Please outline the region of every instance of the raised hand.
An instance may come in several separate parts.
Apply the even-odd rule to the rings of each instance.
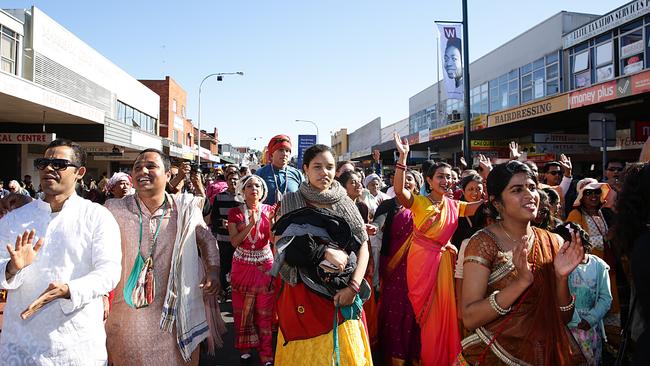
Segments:
[[[489,173],[492,169],[492,165],[490,159],[485,156],[481,154],[479,154],[478,157],[479,161],[479,165],[483,170],[485,172]]]
[[[460,157],[459,161],[461,166],[463,167],[463,169],[467,168],[467,166],[468,166],[466,161],[464,157]]]
[[[511,160],[518,160],[521,155],[520,151],[519,150],[519,146],[517,142],[513,141],[512,140],[509,144],[508,149],[509,147],[509,156]]]
[[[560,157],[559,163],[562,167],[566,177],[566,175],[570,176],[572,171],[572,165],[570,157],[568,157],[564,154],[561,154]]]
[[[527,285],[533,284],[534,276],[532,270],[532,264],[527,261],[528,253],[527,242],[523,242],[513,248],[513,263],[515,266],[517,273],[518,280]]]
[[[410,150],[410,148],[407,140],[402,140],[398,133],[396,131],[394,134],[394,139],[397,151],[401,156],[405,156]]]
[[[29,265],[34,261],[37,253],[41,247],[44,240],[42,237],[32,247],[32,243],[35,235],[35,230],[26,231],[21,235],[17,236],[14,249],[11,244],[7,244],[6,248],[10,255],[10,261],[7,267],[7,272],[12,275]]]
[[[566,277],[580,264],[584,257],[584,252],[581,239],[578,233],[574,231],[571,234],[572,238],[571,242],[565,241],[556,255],[554,261],[554,268],[557,276]]]

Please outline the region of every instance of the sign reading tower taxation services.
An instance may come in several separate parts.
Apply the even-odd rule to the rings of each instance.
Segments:
[[[447,99],[458,99],[462,100],[464,97],[464,88],[463,73],[464,61],[462,57],[463,41],[462,24],[438,23],[437,24],[440,35],[440,47],[439,54],[442,60],[444,78],[444,82],[447,95]]]
[[[316,135],[298,135],[298,147],[297,168],[302,171],[303,160],[303,156],[304,152],[310,147],[316,144]]]

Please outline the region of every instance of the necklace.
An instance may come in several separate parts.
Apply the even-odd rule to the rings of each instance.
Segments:
[[[153,259],[153,253],[156,246],[158,237],[162,222],[165,217],[167,213],[167,196],[165,195],[164,203],[160,206],[163,207],[163,212],[161,217],[159,221],[155,232],[152,238],[152,245],[150,248],[147,258]],[[139,239],[138,252],[140,252],[142,243],[143,235],[143,227],[142,210],[137,198],[135,200],[139,213]]]
[[[255,215],[256,223],[254,228],[252,228],[246,236],[246,240],[247,238],[250,244],[251,242],[252,249],[256,249],[256,244],[261,238],[260,232],[262,212],[261,214],[261,205],[253,209],[249,209],[248,204],[244,204],[245,209],[243,210],[245,221],[246,226],[250,223],[249,218],[251,211]],[[253,240],[253,230],[255,233],[255,237]]]
[[[499,220],[499,225],[501,229],[505,234],[510,241],[516,244],[518,244],[522,242],[522,240],[517,240],[513,239],[504,227],[501,220],[500,222]],[[528,234],[527,234],[522,237],[524,243],[525,241],[528,245],[528,243],[532,237],[532,235]]]

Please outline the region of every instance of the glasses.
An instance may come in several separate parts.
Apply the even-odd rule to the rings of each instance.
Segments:
[[[595,190],[586,190],[584,191],[584,195],[585,197],[589,197],[593,195],[599,196],[602,194],[602,190],[601,189],[597,189]]]
[[[623,170],[623,168],[611,167],[606,169],[609,171],[612,172],[622,172]]]
[[[554,176],[561,174],[561,172],[559,171],[548,171],[547,174],[550,174]]]
[[[38,158],[34,160],[34,167],[39,170],[43,170],[50,165],[55,171],[61,171],[66,169],[71,166],[77,168],[81,167],[80,166],[66,159],[56,159],[42,158]]]

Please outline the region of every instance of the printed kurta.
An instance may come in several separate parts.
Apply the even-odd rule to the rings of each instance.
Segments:
[[[154,271],[156,290],[154,301],[148,307],[137,309],[130,308],[124,300],[123,290],[129,276],[138,251],[138,241],[140,229],[138,209],[135,202],[137,195],[132,195],[119,200],[108,200],[105,206],[112,212],[120,227],[123,269],[120,282],[116,290],[111,312],[106,325],[108,341],[107,345],[111,363],[118,365],[185,365],[179,350],[176,339],[176,324],[171,332],[163,332],[160,328],[161,315],[169,276],[172,256],[177,230],[178,213],[170,195],[166,195],[170,204],[164,217],[162,207],[152,214],[141,201],[143,224],[143,238],[141,254],[146,258],[152,243],[152,238],[161,219],[163,219],[154,253]],[[196,228],[197,239],[204,260],[213,265],[218,265],[219,261],[215,240],[207,227],[200,226]],[[198,351],[192,356],[192,364],[198,364]]]

